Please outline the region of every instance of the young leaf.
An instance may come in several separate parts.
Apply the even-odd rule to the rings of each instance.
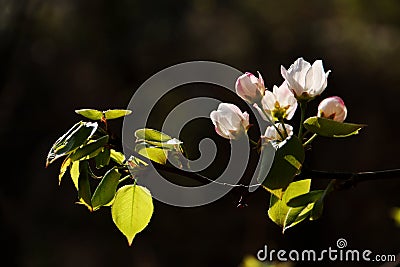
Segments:
[[[137,152],[143,156],[151,160],[161,164],[166,164],[167,158],[167,151],[157,147],[153,147],[148,145],[145,143],[140,143],[136,145],[135,150]]]
[[[114,168],[110,169],[103,177],[101,181],[97,187],[91,199],[91,204],[93,208],[93,212],[94,211],[107,204],[111,202],[114,198],[121,174]]]
[[[95,157],[96,167],[98,169],[99,169],[108,165],[110,160],[110,149],[106,148],[104,148],[102,152],[101,152]]]
[[[261,167],[258,176],[258,180],[263,186],[267,190],[276,196],[281,200],[283,193],[287,187],[292,181],[294,177],[299,171],[304,160],[305,155],[303,146],[297,137],[293,136],[291,138],[284,141],[279,144],[274,156],[272,165],[269,170],[269,172],[267,172],[271,159],[272,151],[271,142],[268,143],[264,149],[268,149],[268,153],[262,154],[262,164],[265,164],[265,167]]]
[[[61,180],[71,163],[71,161],[69,157],[67,157],[63,162],[60,169],[59,180],[59,186],[61,182]]]
[[[86,161],[82,161],[79,165],[79,173],[80,173],[78,181],[78,195],[79,203],[83,204],[90,210],[88,211],[93,211],[93,210],[91,202],[91,193],[89,180],[88,173],[88,162]]]
[[[92,120],[101,120],[103,116],[103,112],[93,109],[78,109],[80,110],[75,110],[76,113],[85,117]]]
[[[153,204],[150,192],[144,187],[136,185],[127,185],[120,188],[117,192],[113,203],[111,207],[112,217],[113,220],[118,229],[125,235],[128,241],[129,245],[131,245],[135,235],[143,230],[148,224],[151,218],[153,211]]]
[[[125,158],[124,154],[113,149],[110,149],[110,158],[115,162],[120,165],[124,164]]]
[[[166,142],[172,139],[172,137],[161,132],[153,129],[143,128],[145,129],[139,129],[135,131],[135,137],[136,137],[138,141],[149,141],[162,142]]]
[[[307,205],[294,208],[290,208],[286,216],[285,221],[283,227],[283,232],[292,227],[303,221],[309,217],[314,206],[314,203],[311,203]]]
[[[74,163],[73,161],[70,170],[70,175],[74,185],[77,191],[78,189],[79,191],[78,179],[79,181],[80,172],[79,161],[75,161]]]
[[[286,204],[291,207],[296,207],[308,205],[310,203],[316,202],[317,200],[321,198],[325,191],[326,190],[314,190],[316,191],[311,191],[305,194],[303,194],[289,200]]]
[[[318,135],[326,137],[345,137],[357,134],[363,127],[367,126],[362,124],[344,123],[340,122],[329,119],[318,117],[311,117],[304,121],[304,127],[309,131]]]
[[[132,113],[132,111],[131,110],[117,109],[112,109],[114,110],[110,110],[104,111],[104,115],[107,120],[115,119],[118,118],[126,116]]]
[[[81,121],[73,126],[70,130],[58,139],[53,145],[48,154],[46,161],[46,167],[57,159],[61,157],[71,153],[80,146],[84,144],[94,133],[97,129],[98,125],[97,123],[85,122]]]
[[[98,149],[102,147],[108,143],[109,137],[108,135],[105,135],[94,141],[84,145],[80,147],[76,150],[70,155],[70,159],[73,161],[76,161],[81,159],[89,155]]]
[[[286,217],[289,212],[290,208],[285,204],[291,199],[298,196],[309,192],[310,188],[311,180],[307,179],[308,180],[302,180],[290,183],[283,195],[282,199],[279,199],[276,195],[271,194],[270,203],[270,207],[268,211],[268,214],[271,220],[279,226],[284,227],[285,225]]]

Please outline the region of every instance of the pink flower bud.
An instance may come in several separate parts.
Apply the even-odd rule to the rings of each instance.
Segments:
[[[246,73],[239,77],[236,82],[235,86],[236,90],[236,93],[244,100],[252,104],[254,103],[258,103],[262,100],[261,99],[264,94],[265,90],[264,82],[262,77],[260,73],[258,71],[259,78],[248,72],[246,72]]]
[[[215,127],[216,132],[221,136],[228,139],[238,139],[241,135],[245,134],[250,125],[249,124],[249,114],[246,112],[242,113],[240,109],[235,105],[226,103],[222,103],[218,106],[218,110],[211,112],[210,117]]]
[[[320,117],[330,119],[337,121],[342,122],[344,121],[347,115],[347,109],[343,101],[340,97],[336,96],[332,97],[330,97],[325,99],[319,104],[318,109],[318,117]]]

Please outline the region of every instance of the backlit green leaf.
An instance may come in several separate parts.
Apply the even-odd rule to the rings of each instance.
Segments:
[[[112,218],[115,224],[118,228],[127,238],[129,245],[131,245],[135,235],[143,230],[149,224],[153,211],[153,204],[150,192],[144,187],[136,185],[127,185],[120,188],[117,192],[111,209],[112,213]]]
[[[356,134],[364,127],[367,125],[360,124],[346,123],[336,121],[329,119],[317,117],[311,117],[304,121],[304,127],[309,131],[325,137],[345,137],[350,136]]]
[[[70,157],[72,161],[80,160],[81,159],[89,155],[98,149],[102,147],[108,143],[109,137],[108,135],[105,135],[94,141],[86,144],[80,147],[72,153]]]
[[[104,111],[104,115],[107,120],[115,119],[118,118],[126,116],[132,113],[132,111],[131,110],[117,109],[114,109],[110,110]]]
[[[151,141],[160,142],[166,142],[172,139],[172,137],[161,132],[153,129],[143,128],[145,129],[139,129],[135,131],[135,137],[139,140]]]
[[[79,181],[80,172],[79,161],[75,161],[74,163],[73,161],[70,170],[70,175],[74,185],[77,191],[79,190],[78,179]]]
[[[91,202],[91,193],[89,180],[88,171],[88,165],[87,161],[82,161],[79,165],[79,173],[80,173],[78,181],[78,195],[79,203],[83,204],[90,210],[88,211],[93,211],[93,210]]]
[[[97,129],[98,125],[97,123],[85,122],[81,121],[73,126],[70,130],[58,139],[53,145],[47,156],[46,165],[47,166],[53,162],[57,159],[61,157],[71,153],[80,146],[84,144],[94,133]]]
[[[124,154],[113,149],[110,149],[110,158],[115,162],[121,165],[124,163],[125,159],[125,158]]]
[[[91,199],[91,204],[93,208],[94,211],[107,204],[111,202],[114,198],[121,174],[114,168],[113,168],[107,172],[103,177],[96,189]]]
[[[305,194],[303,194],[289,200],[289,202],[287,202],[287,205],[291,207],[295,207],[304,206],[314,202],[321,198],[325,191],[326,190],[314,190],[316,191],[311,191]]]
[[[268,214],[271,220],[277,224],[278,226],[285,227],[285,221],[291,207],[289,207],[285,204],[291,199],[298,196],[309,192],[310,188],[311,180],[307,179],[308,180],[302,180],[290,183],[283,195],[282,199],[279,199],[276,195],[271,194],[270,203],[270,207],[268,211]]]
[[[293,136],[291,138],[279,143],[278,145],[270,142],[264,146],[263,150],[267,151],[269,153],[262,153],[261,166],[258,176],[258,180],[263,186],[267,190],[276,196],[281,199],[283,193],[287,187],[293,180],[294,176],[298,173],[301,166],[305,158],[304,149],[301,143],[297,137]],[[269,170],[274,147],[276,150],[272,164]],[[267,174],[265,179],[266,172]]]
[[[101,120],[101,119],[103,116],[103,112],[93,109],[78,109],[80,110],[75,110],[76,113],[81,115],[89,119],[94,120]]]
[[[99,169],[108,165],[110,161],[110,149],[106,148],[104,148],[102,152],[101,152],[95,157],[96,167],[98,169]]]
[[[69,157],[67,157],[63,162],[60,169],[59,178],[59,185],[60,185],[62,178],[67,170],[71,163],[71,161]]]
[[[135,148],[136,152],[137,152],[143,156],[151,160],[161,164],[166,164],[167,158],[167,151],[157,147],[151,147],[144,143],[138,143]]]

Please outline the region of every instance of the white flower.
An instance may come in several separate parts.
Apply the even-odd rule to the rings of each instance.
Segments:
[[[342,122],[346,119],[347,113],[347,109],[345,105],[343,100],[339,97],[337,96],[333,96],[335,97],[330,97],[325,99],[319,104],[318,109],[318,117],[321,117],[331,119],[337,121]]]
[[[260,73],[258,71],[259,78],[258,78],[254,75],[252,73],[246,72],[246,73],[240,76],[237,80],[235,85],[236,91],[237,94],[244,100],[250,103],[258,103],[262,100],[261,99],[264,94],[265,88],[263,79]]]
[[[248,128],[250,127],[249,122],[249,114],[246,112],[242,112],[235,104],[222,103],[218,106],[218,110],[211,112],[210,117],[215,127],[216,132],[221,136],[228,139],[238,139],[241,135],[245,134]]]
[[[274,85],[273,92],[269,91],[265,91],[265,93],[261,101],[262,107],[264,112],[259,108],[257,104],[254,104],[254,107],[258,110],[260,114],[265,120],[269,119],[271,121],[280,121],[284,119],[290,120],[293,116],[296,110],[298,104],[296,99],[291,91],[290,91],[286,82],[285,82],[279,87]]]
[[[287,71],[282,65],[281,68],[281,73],[284,78],[295,95],[297,99],[302,100],[310,100],[319,95],[324,91],[327,86],[327,79],[330,71],[325,73],[324,70],[323,65],[321,60],[316,60],[312,65],[308,62],[302,59],[304,58],[299,58],[293,63]]]
[[[263,141],[263,143],[264,143],[272,141],[282,141],[292,136],[293,134],[293,128],[290,124],[285,124],[285,126],[286,132],[284,129],[281,123],[277,123],[274,127],[273,125],[267,127],[264,135],[260,136]],[[279,133],[278,134],[277,127],[279,131]],[[284,139],[282,137],[283,135]]]

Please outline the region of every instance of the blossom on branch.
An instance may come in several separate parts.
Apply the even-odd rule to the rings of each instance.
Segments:
[[[254,106],[258,111],[264,120],[275,121],[280,121],[284,119],[290,120],[293,116],[296,110],[298,104],[296,99],[291,91],[290,91],[286,82],[284,82],[280,87],[274,86],[272,92],[267,90],[264,95],[261,101],[263,111],[256,103]]]
[[[285,125],[285,129],[284,129],[282,124],[280,123],[276,123],[278,124],[272,125],[267,127],[264,135],[260,136],[264,144],[265,143],[272,141],[282,141],[292,136],[293,134],[293,128],[292,126],[288,124],[283,124]]]
[[[245,134],[250,126],[249,121],[249,114],[246,112],[242,112],[236,105],[227,103],[221,103],[216,111],[211,111],[210,117],[215,127],[216,132],[221,136],[228,139],[236,139],[240,138],[244,134]]]
[[[327,86],[327,79],[330,71],[325,72],[321,60],[316,60],[312,65],[308,62],[303,59],[304,58],[299,58],[293,63],[287,71],[285,67],[281,66],[281,73],[283,77],[287,82],[290,89],[298,100],[303,100],[308,101],[314,98],[319,95],[324,91]]]

